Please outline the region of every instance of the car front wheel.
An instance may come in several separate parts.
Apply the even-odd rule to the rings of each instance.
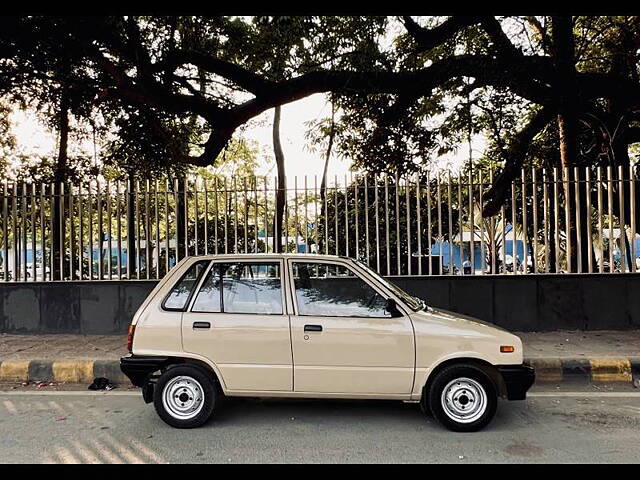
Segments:
[[[431,384],[428,394],[429,404],[434,417],[444,426],[452,431],[465,432],[477,431],[483,428],[491,421],[495,414],[497,406],[497,393],[493,381],[483,370],[473,365],[464,364],[450,366],[437,373]]]
[[[176,428],[193,428],[203,425],[210,417],[217,403],[217,392],[212,377],[199,368],[186,365],[170,368],[159,378],[154,391],[154,405],[157,413],[164,422]]]

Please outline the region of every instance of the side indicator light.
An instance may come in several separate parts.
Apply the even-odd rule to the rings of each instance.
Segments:
[[[500,348],[500,352],[503,353],[513,353],[515,349],[514,348],[513,346],[501,346]]]

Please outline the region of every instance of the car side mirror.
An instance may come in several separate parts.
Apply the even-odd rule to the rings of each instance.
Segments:
[[[386,302],[385,309],[386,312],[390,313],[392,318],[399,317],[403,316],[402,315],[397,306],[396,301],[392,298],[388,298]]]

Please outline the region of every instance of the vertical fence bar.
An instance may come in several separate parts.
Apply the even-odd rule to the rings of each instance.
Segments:
[[[578,167],[574,167],[574,180],[575,202],[575,215],[576,243],[575,247],[577,250],[577,272],[582,274],[582,251],[581,226],[580,203],[580,178],[579,171]]]
[[[122,279],[122,272],[123,268],[122,261],[122,217],[121,219],[122,211],[122,199],[121,195],[120,180],[116,180],[116,218],[117,240],[117,261],[118,279]]]
[[[411,262],[411,238],[410,215],[410,177],[408,174],[405,178],[405,202],[406,228],[407,250],[407,269],[408,275],[412,275]],[[401,271],[398,273],[401,274]]]
[[[631,271],[635,274],[637,269],[636,260],[636,227],[635,204],[635,177],[633,169],[634,167],[633,165],[629,165],[629,181],[630,203],[631,239]]]
[[[215,254],[218,254],[219,247],[218,242],[218,226],[219,214],[218,191],[218,177],[214,177],[214,211],[214,247]],[[266,194],[266,184],[267,180],[265,175],[265,196]],[[265,200],[266,203],[266,197]]]
[[[234,206],[234,253],[239,253],[238,242],[238,189],[236,177],[235,175],[233,178],[233,184]]]
[[[418,275],[422,275],[422,245],[421,240],[422,236],[421,219],[421,205],[420,176],[417,172],[415,175],[416,193],[416,202],[417,236],[417,247],[418,251],[417,255],[418,263]]]
[[[228,207],[229,204],[227,194],[227,181],[226,176],[223,180],[224,200],[224,211],[223,215],[224,221],[224,253],[227,254],[228,252],[228,223],[227,219]]]
[[[608,165],[607,170],[608,200],[608,210],[609,232],[609,273],[613,273],[615,270],[614,265],[613,248],[614,244],[613,233],[613,188],[612,167]]]
[[[558,167],[554,167],[553,173],[554,189],[554,221],[555,243],[555,255],[556,273],[560,273],[560,242],[559,219],[559,177]]]
[[[364,211],[365,215],[365,241],[366,263],[368,267],[370,264],[370,251],[369,228],[369,204],[368,181],[368,176],[366,172],[364,175],[364,193],[365,207]]]
[[[27,209],[26,205],[27,201],[27,183],[23,181],[22,184],[22,194],[20,203],[21,231],[21,236],[22,244],[21,249],[22,259],[23,281],[28,281],[28,265],[27,250],[28,241],[27,237],[28,233],[27,222]]]
[[[74,280],[74,261],[75,257],[74,240],[75,235],[74,220],[75,219],[74,212],[73,184],[69,184],[68,189],[68,200],[69,234],[69,276],[70,280]]]
[[[485,223],[481,209],[484,204],[483,199],[484,192],[483,194],[484,187],[483,178],[483,171],[479,170],[478,174],[479,196],[479,205],[480,213],[479,211],[480,226],[480,246],[481,256],[480,260],[481,264],[480,267],[483,274],[485,273],[487,268],[486,261],[486,248],[485,227]]]
[[[563,182],[565,214],[565,234],[566,256],[567,272],[572,273],[573,271],[572,252],[575,247],[572,242],[570,229],[571,221],[571,212],[570,205],[571,201],[570,190],[570,172],[569,167],[562,167]]]
[[[378,179],[377,174],[374,174],[374,182],[375,210],[376,242],[376,260],[377,272],[381,274],[380,249],[379,226],[379,200],[378,183]]]
[[[385,173],[384,183],[385,199],[385,231],[386,259],[387,275],[391,275],[391,263],[390,248],[389,241],[390,243],[389,222],[389,207],[388,184],[388,174]]]
[[[528,229],[527,206],[527,201],[526,194],[527,194],[525,170],[523,168],[521,172],[522,193],[521,191],[522,207],[522,225],[523,233],[522,231],[523,243],[523,274],[527,274],[528,266],[528,244],[527,239]]]
[[[543,169],[542,171],[543,177],[543,215],[544,225],[543,229],[544,235],[544,268],[546,273],[550,273],[550,260],[549,249],[550,245],[549,236],[549,227],[550,223],[549,214],[549,203],[548,186],[547,171]]]
[[[395,186],[394,190],[395,196],[396,226],[396,269],[397,275],[401,275],[400,256],[400,245],[401,241],[400,232],[400,195],[398,191],[400,188],[400,180],[398,177],[398,172],[396,171],[394,179],[395,179]]]
[[[194,229],[195,252],[196,257],[200,253],[199,244],[199,208],[198,195],[199,197],[199,178],[195,176],[194,181],[194,189],[193,193],[194,201]]]
[[[157,279],[161,278],[160,271],[160,252],[161,248],[160,227],[159,209],[158,188],[158,183],[157,179],[154,179],[154,213],[155,235],[155,243],[154,247],[155,253],[155,278]],[[119,245],[118,247],[118,253],[119,251]],[[117,254],[120,256],[120,253]]]
[[[620,257],[620,272],[622,273],[626,272],[628,267],[627,250],[626,243],[627,245],[626,225],[624,191],[624,172],[623,167],[621,164],[618,168],[618,181],[619,203],[619,227]]]
[[[304,225],[305,253],[310,253],[309,242],[309,231],[308,227],[309,223],[308,218],[308,185],[307,176],[305,173],[304,178]]]
[[[111,195],[111,185],[108,180],[105,187],[106,189],[105,193],[107,205],[108,229],[107,227],[108,235],[107,241],[108,255],[108,277],[110,281],[112,278],[112,272],[113,268],[112,261],[112,218]]]
[[[244,247],[245,253],[249,253],[248,246],[248,242],[249,212],[249,208],[247,191],[246,178],[243,178],[243,183],[244,205]]]
[[[453,247],[454,240],[453,231],[452,204],[452,193],[453,185],[451,179],[451,173],[449,170],[448,175],[448,186],[447,190],[448,210],[448,221],[449,235],[448,239],[449,247],[449,274],[451,275],[455,273],[455,267]]]
[[[334,238],[335,246],[335,254],[338,255],[339,253],[339,239],[338,216],[338,186],[337,175],[335,175],[334,180],[334,207],[335,239]]]
[[[588,273],[593,273],[593,237],[591,217],[592,217],[591,208],[591,171],[589,167],[585,167],[585,178],[586,186],[585,184],[586,197],[585,199],[586,203],[586,207],[587,215],[585,220],[587,228],[587,235],[588,269]]]
[[[533,273],[538,274],[538,191],[537,176],[535,168],[531,168],[531,172],[533,195],[532,209],[533,217],[533,235],[532,239],[533,243],[532,247],[533,249],[532,265],[533,269]]]
[[[464,258],[463,260],[464,248],[463,232],[464,228],[464,212],[466,208],[463,197],[463,192],[464,180],[463,173],[464,172],[460,171],[457,178],[457,187],[458,195],[457,199],[458,213],[458,245],[459,249],[458,252],[458,256],[460,267],[460,273],[463,273],[463,266]]]
[[[432,209],[431,192],[430,171],[427,171],[426,176],[427,205],[427,238],[428,260],[428,271],[429,275],[433,275],[432,266]],[[438,196],[439,194],[439,183],[438,185]],[[439,203],[438,205],[438,211],[439,209]]]
[[[9,258],[8,254],[9,250],[9,228],[8,205],[8,183],[5,178],[3,185],[3,198],[2,203],[3,213],[2,217],[3,221],[3,268],[3,279],[5,282],[9,280],[9,271],[8,266],[9,262]]]
[[[273,241],[273,252],[276,252],[276,245],[280,246],[280,239],[282,235],[278,227],[278,223],[276,220],[278,209],[278,182],[277,177],[274,177],[274,208]]]
[[[36,239],[37,235],[36,224],[36,217],[35,213],[36,209],[36,199],[35,195],[36,191],[35,183],[31,183],[30,196],[31,227],[31,240],[32,262],[32,268],[31,275],[32,281],[36,281],[36,275],[37,271],[36,268],[37,260]]]
[[[604,273],[604,253],[603,220],[603,205],[602,186],[603,182],[602,177],[602,167],[598,166],[597,169],[597,191],[598,225],[599,247],[599,273]]]
[[[473,202],[474,198],[473,189],[473,172],[474,171],[470,170],[469,175],[469,184],[468,188],[469,202],[469,210],[468,214],[469,218],[469,231],[470,229],[469,251],[471,266],[471,274],[475,274],[475,230],[474,206]]]
[[[88,239],[89,261],[89,279],[94,280],[93,265],[94,256],[93,251],[93,202],[92,187],[92,183],[91,178],[88,182],[87,189],[88,216],[89,220],[88,225]]]
[[[169,272],[170,268],[170,233],[169,210],[169,181],[167,177],[164,183],[164,188],[165,230],[165,275]]]
[[[438,240],[439,246],[438,250],[439,262],[439,275],[443,275],[443,264],[442,245],[443,241],[442,230],[442,225],[441,190],[441,173],[439,170],[437,173],[437,194],[438,216]]]
[[[345,173],[344,180],[345,185],[344,194],[344,202],[345,224],[345,254],[348,258],[349,254],[349,230],[348,207],[348,187],[347,176]]]
[[[141,232],[140,209],[140,201],[141,197],[140,184],[139,179],[135,179],[135,227],[136,237],[135,241],[136,247],[136,279],[141,279]],[[176,188],[179,196],[179,184]],[[184,220],[186,225],[187,220],[185,214]],[[185,234],[185,246],[186,244],[186,236]],[[186,183],[184,188],[186,191]],[[177,221],[175,225],[179,225]],[[102,249],[102,242],[101,244],[101,251]]]
[[[208,222],[209,216],[209,198],[208,183],[206,177],[203,181],[204,205],[204,254],[207,255],[209,254],[209,249],[208,245],[209,241],[209,226]]]
[[[264,198],[265,202],[264,207],[264,230],[265,234],[264,238],[265,246],[265,253],[268,253],[269,249],[268,248],[268,197],[267,188],[268,190],[267,182],[267,178],[268,177],[264,176]]]
[[[65,241],[64,231],[65,221],[65,185],[60,181],[59,208],[59,214],[58,235],[60,240],[59,245],[60,250],[59,255],[60,280],[64,280],[64,263]]]
[[[358,176],[357,173],[355,177],[354,190],[354,200],[355,222],[355,258],[360,260],[359,243],[359,214],[358,183]]]
[[[258,245],[259,215],[258,194],[258,181],[257,176],[253,175],[253,180],[254,205],[254,246],[253,250],[255,254],[259,252]]]
[[[79,246],[78,250],[79,254],[78,256],[79,260],[79,279],[81,280],[85,279],[84,272],[84,245],[83,206],[83,193],[82,184],[80,181],[78,184],[78,215],[77,215],[79,223]]]
[[[518,258],[517,254],[518,252],[517,246],[516,219],[516,199],[515,180],[511,182],[511,221],[512,229],[511,227],[512,239],[512,272],[514,275],[517,274],[518,268]]]
[[[47,260],[46,249],[46,236],[45,213],[45,187],[44,183],[40,183],[40,190],[39,202],[40,210],[40,237],[41,259],[42,273],[41,277],[43,282],[46,281]],[[6,229],[5,232],[5,246],[8,240],[6,237]],[[6,227],[6,216],[5,218],[5,229]],[[5,254],[5,265],[7,257]],[[6,270],[5,272],[5,281],[6,279]],[[6,188],[5,190],[5,196],[6,194]]]
[[[188,230],[189,222],[188,207],[189,201],[188,197],[189,179],[187,175],[183,179],[184,189],[183,193],[184,201],[184,213],[183,211],[184,219],[184,257],[189,256],[189,239]]]

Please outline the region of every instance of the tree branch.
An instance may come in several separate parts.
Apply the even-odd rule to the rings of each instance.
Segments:
[[[503,168],[496,176],[493,184],[487,193],[485,198],[488,199],[483,207],[482,213],[483,217],[489,217],[497,214],[508,194],[512,182],[516,177],[521,169],[527,154],[531,142],[546,126],[552,119],[556,113],[552,108],[544,107],[535,113],[527,125],[515,135],[506,151],[504,151],[505,164]]]

